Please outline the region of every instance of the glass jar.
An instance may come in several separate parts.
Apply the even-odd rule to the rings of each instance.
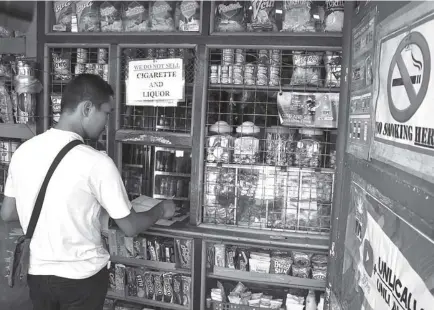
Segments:
[[[294,161],[294,165],[301,167],[310,168],[315,168],[320,167],[321,163],[321,154],[323,153],[324,131],[316,129],[300,129],[299,132],[300,136],[300,140],[297,142]]]
[[[259,148],[260,138],[260,128],[253,123],[248,121],[237,127],[236,131],[237,135],[234,144],[234,162],[240,164],[253,164],[258,162],[259,160],[260,146]]]
[[[267,128],[265,132],[266,138],[265,145],[266,143],[266,153],[265,158],[266,164],[270,165],[287,166],[291,166],[293,161],[293,143],[295,139],[296,130],[285,127],[277,126],[274,126]]]
[[[209,133],[210,135],[207,140],[207,162],[216,162],[229,163],[231,159],[231,153],[233,146],[233,140],[234,138],[230,135],[232,131],[231,127],[227,122],[223,121],[217,121],[214,125],[210,126]]]

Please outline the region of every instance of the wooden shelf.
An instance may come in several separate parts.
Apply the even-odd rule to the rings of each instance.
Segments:
[[[20,139],[27,140],[35,136],[36,134],[36,128],[34,125],[20,124],[14,124],[0,123],[0,137],[3,138]]]
[[[223,280],[237,281],[252,283],[262,285],[269,285],[281,287],[299,288],[316,290],[323,291],[325,290],[326,284],[325,280],[306,279],[302,278],[295,277],[287,275],[273,274],[258,273],[252,272],[247,272],[233,269],[218,267],[214,267],[214,271],[206,276],[210,278],[218,279]]]
[[[155,194],[154,193],[153,198],[158,199],[168,199],[178,201],[188,201],[191,199],[184,197],[169,197],[161,195]]]
[[[20,54],[25,55],[26,53],[26,41],[24,37],[19,37],[21,38],[0,38],[0,50],[1,54]]]
[[[156,301],[148,299],[136,297],[128,296],[122,296],[118,294],[112,292],[108,292],[107,294],[107,298],[118,300],[126,301],[129,302],[143,305],[159,307],[165,309],[173,309],[186,310],[190,307],[169,303]]]
[[[125,143],[146,145],[161,146],[165,147],[187,149],[191,148],[192,142],[191,134],[187,134],[168,132],[149,131],[143,130],[125,129],[121,129],[116,132],[115,139],[116,141]]]
[[[117,256],[112,256],[110,259],[111,262],[136,267],[146,267],[154,269],[159,270],[181,274],[190,275],[192,270],[181,269],[177,268],[175,263],[160,262],[147,260],[138,259],[121,257]]]
[[[283,87],[275,86],[266,86],[253,85],[221,84],[210,84],[208,87],[209,90],[224,90],[226,91],[235,90],[239,91],[244,90],[252,90],[265,91],[276,92],[282,90],[282,91],[297,92],[309,92],[332,93],[340,93],[340,88],[317,87],[307,86],[281,86]]]
[[[169,172],[158,171],[154,171],[154,175],[168,176],[179,177],[184,177],[188,178],[192,176],[191,175],[186,173]]]

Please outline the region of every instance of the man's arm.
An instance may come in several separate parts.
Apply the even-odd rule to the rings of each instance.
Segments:
[[[1,206],[0,214],[3,221],[7,222],[18,221],[19,219],[16,206],[16,202],[15,198],[5,196],[3,202]]]

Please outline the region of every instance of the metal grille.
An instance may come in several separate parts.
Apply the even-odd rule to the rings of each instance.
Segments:
[[[203,222],[221,225],[233,225],[251,228],[311,232],[329,232],[335,161],[340,78],[340,53],[276,50],[210,49],[210,77],[208,94],[206,126],[207,127],[205,180]]]
[[[87,73],[99,75],[108,81],[109,66],[108,65],[108,49],[95,47],[89,48],[63,47],[51,47],[48,55],[50,63],[50,79],[49,84],[50,106],[50,126],[54,126],[57,122],[60,116],[61,105],[60,101],[62,93],[70,80],[74,77],[80,74]],[[97,141],[91,140],[85,140],[86,144],[91,146],[98,150],[107,152],[107,128]]]
[[[190,133],[191,127],[193,84],[195,80],[195,76],[197,60],[195,50],[191,48],[177,48],[124,48],[121,52],[121,98],[123,98],[121,114],[121,127],[127,129],[133,129],[151,131],[160,131],[184,133]],[[184,66],[185,88],[184,101],[178,103],[176,107],[137,106],[130,106],[126,105],[126,90],[125,81],[128,75],[128,64],[130,60],[149,59],[163,59],[166,58],[182,58]]]
[[[18,147],[21,142],[20,140],[16,140],[0,138],[0,198],[2,201],[7,178],[8,170],[11,159],[13,154]]]

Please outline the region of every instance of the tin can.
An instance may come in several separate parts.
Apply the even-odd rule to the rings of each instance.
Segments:
[[[75,66],[75,67],[74,71],[75,75],[79,75],[85,73],[86,71],[86,65],[81,63],[77,63]]]
[[[281,64],[281,50],[275,49],[274,49],[270,51],[270,64],[272,65],[276,65]]]
[[[222,65],[221,68],[221,83],[224,84],[229,84],[229,66],[227,65]]]
[[[256,85],[260,86],[264,86],[268,84],[268,68],[267,66],[263,64],[259,64],[257,70],[256,81]]]
[[[269,62],[269,54],[268,50],[264,49],[260,50],[259,49],[258,58],[260,63],[264,64],[268,64]]]
[[[83,48],[77,48],[77,63],[84,64],[88,62],[88,53],[87,49]]]
[[[210,83],[213,84],[219,84],[218,73],[218,65],[211,65],[210,79]]]
[[[176,58],[176,49],[174,48],[169,48],[168,51],[168,57],[171,58]]]
[[[147,53],[146,57],[147,56],[146,58],[150,59],[154,59],[156,55],[155,49],[151,48],[149,48],[148,50],[147,48]]]
[[[107,64],[103,65],[103,71],[102,78],[107,82],[108,82],[109,66],[110,65]]]
[[[280,66],[278,65],[272,65],[270,66],[269,75],[269,86],[279,86],[280,82]]]
[[[244,81],[245,85],[255,85],[255,65],[253,64],[246,64],[244,67]]]
[[[238,64],[244,64],[245,62],[245,50],[243,49],[236,49],[235,54],[235,63]]]
[[[234,50],[232,49],[223,49],[222,65],[232,65],[234,62]]]
[[[96,73],[95,72],[95,69],[96,65],[91,63],[86,63],[85,66],[85,73],[92,74]]]
[[[242,85],[244,82],[244,78],[243,65],[239,64],[235,64],[233,67],[233,83],[237,85]]]
[[[98,64],[107,64],[108,62],[108,50],[105,48],[100,48],[98,49],[97,60]]]

